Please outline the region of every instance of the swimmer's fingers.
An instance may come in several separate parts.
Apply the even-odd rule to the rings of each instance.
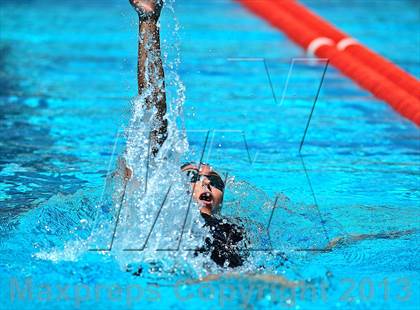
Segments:
[[[164,1],[162,0],[129,0],[129,2],[134,8],[137,12],[139,16],[139,18],[143,21],[149,20],[153,20],[157,21],[158,17],[159,18]]]
[[[126,161],[123,157],[118,159],[117,168],[115,172],[111,175],[114,177],[116,176],[124,178],[124,180],[128,180],[132,178],[133,174],[133,170],[127,165]]]
[[[125,166],[124,171],[124,179],[127,180],[131,179],[133,174],[133,173],[132,169],[127,166]]]

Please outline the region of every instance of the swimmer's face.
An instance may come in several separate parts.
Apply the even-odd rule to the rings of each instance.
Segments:
[[[197,166],[191,164],[182,168],[182,171],[187,172],[191,180],[191,188],[193,192],[193,198],[200,206],[200,211],[209,215],[213,212],[219,207],[222,202],[223,198],[223,192],[224,186],[223,181],[219,175],[208,165],[202,164],[199,171]]]

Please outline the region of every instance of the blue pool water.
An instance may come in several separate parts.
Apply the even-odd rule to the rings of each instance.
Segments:
[[[300,155],[299,147],[326,62],[311,60],[285,37],[233,1],[177,0],[173,11],[165,9],[162,18],[162,41],[166,55],[168,95],[173,107],[177,98],[182,102],[182,84],[176,80],[177,73],[185,86],[184,118],[190,150],[185,159],[199,160],[207,133],[209,138],[203,157],[231,179],[223,212],[255,221],[260,227],[269,224],[272,251],[256,251],[242,274],[251,271],[285,277],[316,288],[316,298],[295,296],[277,284],[256,277],[226,278],[206,283],[182,284],[185,279],[211,273],[189,264],[175,272],[159,271],[160,266],[145,265],[141,277],[131,275],[142,262],[123,252],[88,252],[85,244],[100,203],[110,194],[104,180],[125,146],[124,129],[128,125],[136,88],[137,25],[135,15],[125,1],[111,0],[98,1],[0,0],[0,95],[1,123],[0,174],[1,182],[0,235],[1,309],[58,309],[98,307],[102,309],[123,308],[148,309],[270,308],[323,309],[414,309],[419,307],[419,172],[420,138],[419,129],[329,66]],[[419,1],[344,1],[304,0],[306,5],[364,43],[416,76],[420,76]],[[323,247],[336,237],[357,234],[375,234],[410,230],[400,238],[369,240],[341,245],[330,252],[308,251]],[[271,247],[259,239],[257,246],[267,250]],[[25,281],[32,281],[33,290],[25,289]],[[24,291],[33,291],[33,297],[21,295]],[[279,208],[270,213],[275,200]],[[177,219],[169,219],[170,228]],[[249,234],[258,236],[256,229]]]

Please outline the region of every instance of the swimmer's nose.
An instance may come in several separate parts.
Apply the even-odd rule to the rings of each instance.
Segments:
[[[202,181],[202,185],[205,186],[210,187],[210,180],[206,177],[204,177]]]

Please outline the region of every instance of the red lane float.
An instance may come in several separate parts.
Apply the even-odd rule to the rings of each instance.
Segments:
[[[387,102],[402,115],[420,126],[420,82],[387,60],[366,48],[311,12],[303,6],[292,0],[264,0],[260,1],[250,0],[237,0],[250,10],[281,30],[293,41],[310,52],[321,58],[328,58],[331,64],[337,68],[344,74],[372,93],[378,98]]]
[[[355,40],[303,6],[299,3],[293,0],[273,0],[277,5],[291,14],[311,28],[315,30],[321,35],[332,39],[339,50],[347,52],[362,62],[366,64],[379,73],[385,76],[390,80],[420,100],[420,85],[416,78],[415,78],[391,62],[362,45]]]

